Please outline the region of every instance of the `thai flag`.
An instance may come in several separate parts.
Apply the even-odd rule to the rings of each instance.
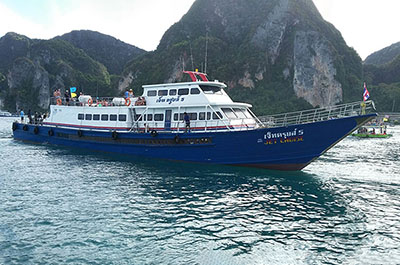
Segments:
[[[370,96],[366,86],[366,84],[364,81],[364,88],[363,97],[363,101],[364,101],[368,100]]]

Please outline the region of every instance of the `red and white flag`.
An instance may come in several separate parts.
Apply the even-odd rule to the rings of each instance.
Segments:
[[[367,89],[366,84],[364,81],[364,88],[363,97],[363,101],[365,101],[369,99],[370,95]]]

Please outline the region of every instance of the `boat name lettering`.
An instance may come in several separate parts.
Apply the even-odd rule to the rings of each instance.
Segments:
[[[156,101],[156,103],[163,103],[167,102],[169,104],[173,104],[171,103],[182,101],[180,102],[184,101],[185,98],[180,95],[176,97],[167,97],[169,98],[162,96],[160,96]]]
[[[298,129],[296,127],[293,131],[281,132],[271,133],[273,132],[268,132],[264,135],[264,139],[266,140],[284,138],[282,139],[287,139],[288,137],[292,137],[301,136],[305,133],[304,132],[302,129]]]

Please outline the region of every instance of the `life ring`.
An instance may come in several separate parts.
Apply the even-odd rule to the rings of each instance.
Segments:
[[[13,131],[17,130],[18,126],[16,122],[14,122],[12,126]]]
[[[28,131],[28,129],[29,129],[27,125],[24,125],[23,128],[24,131]]]
[[[112,133],[112,137],[115,141],[118,137],[118,132],[114,130]]]
[[[125,100],[125,104],[126,106],[130,106],[131,102],[131,99],[130,98],[126,98]]]
[[[89,98],[87,102],[89,104],[87,105],[92,105],[93,103],[93,102],[92,98]]]
[[[78,130],[77,133],[78,136],[81,137],[83,136],[83,134],[82,130]]]
[[[179,135],[176,135],[174,138],[174,142],[177,144],[179,144],[180,139]]]
[[[50,136],[53,136],[54,134],[54,132],[51,128],[48,132],[49,137]]]
[[[39,130],[38,126],[37,125],[34,129],[34,134],[38,134]]]
[[[158,134],[158,132],[156,130],[152,130],[150,134],[151,134],[152,137],[156,137]]]
[[[62,102],[61,98],[58,98],[56,101],[57,105],[62,105]]]

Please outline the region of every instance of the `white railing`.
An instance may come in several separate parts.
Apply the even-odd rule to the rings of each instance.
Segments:
[[[191,121],[190,124],[190,132],[201,132],[224,131],[235,131],[254,130],[258,125],[256,121],[250,122],[249,119],[238,119],[232,120],[224,119],[219,120]],[[159,130],[164,132],[181,133],[186,132],[186,124],[182,121],[171,121],[169,129],[165,127],[165,121],[135,121],[130,131],[133,132],[150,132],[154,130],[158,131]],[[232,121],[236,121],[233,125]],[[231,122],[231,124],[228,123]]]
[[[260,117],[260,121],[264,124],[265,127],[278,127],[292,125],[302,124],[315,122],[346,117],[357,116],[366,114],[375,111],[374,102],[370,100],[365,102],[356,102],[344,104],[328,107],[302,111],[286,113],[268,116],[264,116]]]

